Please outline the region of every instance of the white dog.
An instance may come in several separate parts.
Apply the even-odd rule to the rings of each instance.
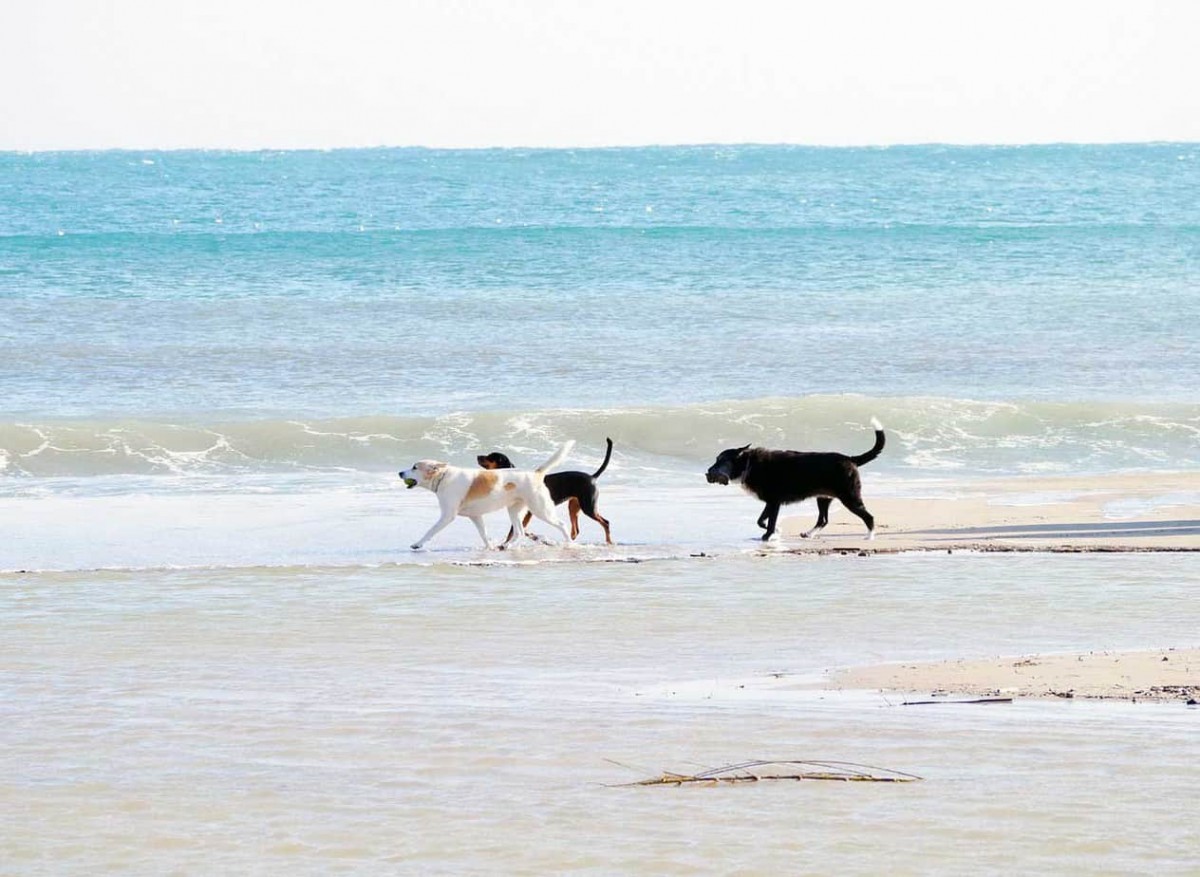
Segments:
[[[525,509],[558,529],[566,542],[571,542],[568,532],[557,516],[555,506],[543,478],[545,471],[561,463],[573,447],[575,441],[568,441],[545,463],[533,471],[512,469],[496,470],[467,469],[432,460],[423,460],[398,473],[409,489],[420,485],[438,496],[441,514],[436,523],[412,547],[415,551],[451,523],[457,515],[467,517],[474,523],[487,549],[495,547],[487,535],[482,515],[507,508],[513,528],[501,548],[526,534],[522,522]]]

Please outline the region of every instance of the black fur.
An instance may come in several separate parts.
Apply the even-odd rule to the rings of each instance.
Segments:
[[[609,522],[595,509],[600,497],[596,480],[606,469],[612,455],[613,441],[606,437],[607,448],[603,462],[592,475],[582,471],[569,471],[549,473],[544,476],[544,482],[554,503],[558,505],[570,500],[571,535],[573,540],[579,535],[578,516],[579,510],[599,523],[605,531],[606,542],[612,544]],[[491,469],[516,468],[510,459],[502,452],[493,452],[486,455],[478,455],[477,461],[481,467]],[[532,515],[528,514],[525,522],[527,526]]]
[[[875,443],[871,450],[855,457],[835,452],[805,452],[785,450],[772,450],[747,446],[722,451],[705,475],[709,483],[727,484],[731,481],[738,481],[765,504],[757,524],[766,531],[762,538],[765,542],[774,534],[780,506],[816,497],[818,506],[818,519],[813,528],[802,535],[806,537],[826,526],[831,502],[835,497],[866,524],[869,536],[874,530],[874,518],[863,505],[858,467],[878,457],[885,445],[884,431],[876,424]]]

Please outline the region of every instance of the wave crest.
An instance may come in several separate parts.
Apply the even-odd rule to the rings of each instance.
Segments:
[[[0,477],[82,477],[127,474],[169,475],[349,470],[380,473],[428,456],[472,466],[475,454],[501,449],[521,465],[533,465],[567,438],[579,442],[569,464],[583,468],[599,465],[607,436],[615,440],[615,459],[626,469],[692,468],[708,461],[722,448],[749,443],[770,447],[860,452],[871,446],[870,417],[879,417],[888,433],[889,447],[872,467],[903,471],[965,470],[982,473],[1068,471],[1079,472],[1137,468],[1190,468],[1200,461],[1200,404],[989,402],[956,399],[811,396],[603,410],[556,409],[515,412],[456,412],[434,417],[374,416],[310,420],[288,419],[198,422],[64,420],[0,423]]]

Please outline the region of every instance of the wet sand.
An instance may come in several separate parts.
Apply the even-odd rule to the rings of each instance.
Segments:
[[[780,522],[783,548],[804,552],[863,551],[873,553],[943,550],[1073,552],[1200,551],[1200,472],[1165,473],[1157,472],[1097,477],[1035,477],[932,481],[905,488],[904,496],[872,496],[869,481],[864,490],[865,503],[876,519],[876,539],[867,541],[862,523],[835,501],[831,509],[830,524],[819,536],[801,540],[798,535],[811,526],[817,513],[811,501]]]
[[[889,691],[914,695],[922,703],[974,698],[1006,697],[1071,699],[1075,698],[1157,702],[1181,700],[1195,704],[1200,698],[1200,647],[1182,647],[1133,652],[1099,651],[1072,654],[1042,655],[859,667],[833,672],[828,688]]]

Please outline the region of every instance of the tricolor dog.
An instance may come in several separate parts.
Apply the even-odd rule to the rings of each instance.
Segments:
[[[605,471],[612,455],[613,445],[611,438],[606,438],[607,448],[603,462],[595,472],[590,474],[582,471],[570,471],[549,473],[545,477],[545,482],[555,506],[567,501],[571,530],[571,539],[576,539],[579,534],[579,516],[580,510],[603,527],[608,545],[612,543],[609,521],[596,510],[599,497],[597,480]],[[477,456],[477,461],[482,468],[494,470],[515,468],[512,462],[502,451]],[[531,515],[527,512],[523,522],[527,527],[530,522]]]
[[[428,489],[438,497],[441,513],[439,519],[411,548],[419,549],[430,539],[446,527],[458,516],[467,517],[474,523],[487,549],[494,547],[486,532],[483,515],[506,508],[513,526],[509,536],[500,547],[504,547],[525,534],[522,518],[526,509],[559,530],[566,542],[571,541],[566,528],[558,518],[554,504],[544,482],[545,471],[559,464],[569,453],[575,442],[569,440],[546,463],[534,470],[509,469],[501,471],[468,469],[433,460],[421,460],[399,474],[409,489],[418,486]]]
[[[875,445],[865,453],[855,456],[834,452],[806,452],[768,449],[746,446],[722,451],[705,475],[709,483],[727,484],[736,480],[749,492],[766,504],[756,523],[764,530],[763,541],[769,540],[774,533],[781,505],[816,497],[818,506],[818,519],[811,529],[800,535],[807,537],[827,526],[830,503],[835,498],[865,523],[869,539],[874,537],[874,519],[862,503],[859,467],[877,458],[885,446],[885,435],[878,419],[871,418],[875,434]]]

